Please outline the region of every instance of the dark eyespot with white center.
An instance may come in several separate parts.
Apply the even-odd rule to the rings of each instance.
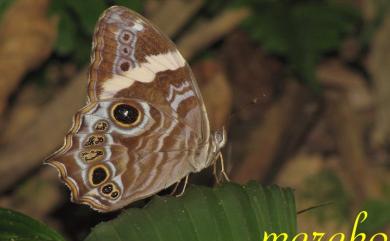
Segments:
[[[113,185],[111,184],[106,184],[108,185],[104,185],[102,188],[102,192],[105,194],[110,194],[113,190]]]
[[[118,124],[123,127],[131,127],[135,125],[139,122],[141,118],[141,114],[139,110],[134,106],[127,104],[123,103],[119,103],[119,104],[114,105],[111,110],[111,118]]]
[[[119,196],[119,192],[117,191],[115,191],[111,193],[111,197],[115,199],[116,198]]]

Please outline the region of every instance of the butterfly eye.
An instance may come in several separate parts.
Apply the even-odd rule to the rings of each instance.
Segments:
[[[134,125],[139,122],[140,118],[140,114],[139,110],[135,107],[131,105],[121,103],[113,106],[111,113],[112,118],[119,124],[125,127],[130,127]]]

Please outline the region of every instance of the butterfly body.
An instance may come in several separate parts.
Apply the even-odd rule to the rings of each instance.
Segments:
[[[75,114],[72,127],[66,137],[64,145],[46,161],[58,169],[61,177],[70,189],[73,201],[87,204],[99,211],[105,212],[118,209],[134,201],[150,196],[179,181],[190,173],[199,171],[211,165],[225,142],[224,133],[219,132],[211,133],[204,104],[191,70],[172,42],[143,17],[132,11],[122,7],[114,6],[105,11],[97,25],[93,42],[89,77],[87,105]]]

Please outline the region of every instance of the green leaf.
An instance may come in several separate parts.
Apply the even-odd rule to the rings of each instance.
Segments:
[[[117,218],[111,221],[97,225],[86,239],[86,241],[95,241],[106,240],[117,241],[144,240],[151,241],[155,240],[164,241],[189,241],[194,240],[237,241],[244,240],[257,241],[263,239],[264,232],[285,232],[291,237],[296,234],[296,215],[295,204],[292,190],[287,188],[271,187],[262,187],[254,181],[247,185],[241,186],[237,184],[229,183],[216,188],[193,186],[181,197],[156,197],[144,208],[131,208],[126,210]]]
[[[260,1],[242,0],[236,0],[243,4],[251,7],[253,14],[245,21],[244,25],[254,39],[258,41],[264,49],[272,53],[284,56],[288,61],[291,68],[297,76],[312,87],[318,85],[315,81],[315,68],[323,55],[331,51],[337,51],[341,44],[344,37],[348,34],[353,34],[360,20],[360,15],[353,7],[339,4],[331,4],[326,1],[278,1],[264,0]]]
[[[368,217],[368,221],[363,222],[365,223],[359,224],[359,230],[360,232],[369,233],[373,233],[378,231],[385,227],[390,223],[390,203],[389,198],[385,198],[382,200],[367,200],[364,204],[362,210],[366,210],[369,215]]]
[[[138,12],[142,11],[143,7],[143,1],[141,0],[115,0],[115,4],[118,5],[127,7],[133,10]]]
[[[325,169],[311,176],[306,177],[304,183],[303,188],[300,193],[304,199],[311,203],[318,204],[326,202],[331,202],[332,209],[320,208],[313,210],[314,215],[319,223],[323,223],[328,220],[332,220],[337,226],[349,221],[345,218],[349,216],[349,205],[351,201],[351,197],[349,196],[347,191],[344,189],[343,184],[339,177],[331,170]]]
[[[45,225],[27,216],[17,212],[6,209],[0,208],[0,240],[5,241],[64,241],[65,239],[60,235],[56,232]]]
[[[72,19],[68,14],[64,12],[61,16],[60,19],[58,26],[58,36],[55,45],[55,50],[61,55],[67,55],[74,51],[75,49],[76,43],[77,31],[75,23]]]
[[[4,0],[0,1],[0,21],[1,19],[3,15],[3,14],[9,6],[13,1],[11,0]]]
[[[94,30],[95,25],[100,15],[105,10],[106,6],[105,1],[103,0],[81,0],[83,1],[75,0],[66,0],[66,4],[75,11],[81,22],[81,24],[83,28],[87,33],[92,34]]]

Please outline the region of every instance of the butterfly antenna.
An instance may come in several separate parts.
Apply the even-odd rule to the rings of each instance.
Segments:
[[[301,214],[308,211],[319,208],[333,204],[335,203],[333,202],[328,202],[324,203],[317,205],[306,208],[301,210],[297,212],[297,216],[299,214]]]
[[[254,98],[248,103],[246,103],[238,108],[239,109],[231,113],[228,119],[229,121],[234,117],[236,116],[243,111],[253,107],[255,105],[259,103],[257,96],[256,98]]]

